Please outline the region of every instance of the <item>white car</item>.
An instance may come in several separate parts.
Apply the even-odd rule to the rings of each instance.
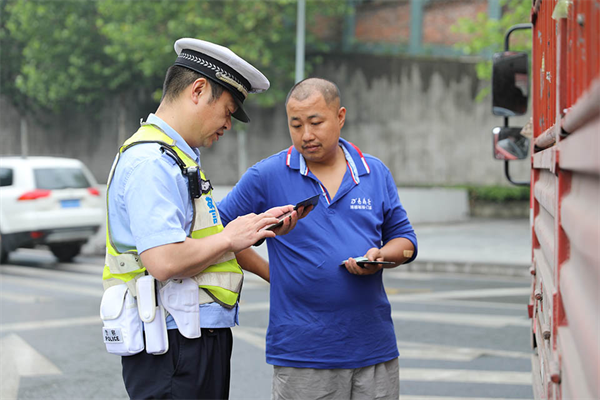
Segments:
[[[0,157],[0,263],[6,262],[10,252],[18,248],[40,245],[47,245],[54,255],[62,262],[69,262],[79,253],[83,244],[96,233],[105,218],[103,202],[94,177],[81,161],[74,159],[50,157]]]

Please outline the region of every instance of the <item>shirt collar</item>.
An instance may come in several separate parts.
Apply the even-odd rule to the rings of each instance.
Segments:
[[[353,178],[358,185],[360,176],[370,173],[370,168],[367,163],[365,158],[360,149],[352,143],[340,137],[339,142],[344,153],[347,162],[350,168]],[[286,159],[286,164],[289,168],[298,170],[301,174],[306,176],[309,171],[308,167],[304,158],[295,148],[294,146],[290,146],[287,152]]]
[[[194,156],[195,160],[201,168],[200,157],[200,152],[198,148],[193,148],[189,146],[185,140],[181,137],[179,133],[172,128],[172,127],[159,117],[152,113],[150,113],[145,123],[155,125],[163,131],[167,135],[176,142],[176,146],[185,153],[191,156]]]

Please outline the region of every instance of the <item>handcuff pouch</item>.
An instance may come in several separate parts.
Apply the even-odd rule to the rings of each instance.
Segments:
[[[199,288],[196,282],[190,278],[186,278],[181,280],[171,280],[164,286],[160,290],[160,300],[165,309],[172,315],[181,334],[188,339],[193,339],[201,336],[200,323],[199,300]]]

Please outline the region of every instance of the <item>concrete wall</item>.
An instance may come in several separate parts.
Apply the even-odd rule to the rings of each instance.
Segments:
[[[507,184],[503,173],[503,163],[492,159],[491,142],[491,128],[502,123],[502,119],[491,114],[490,99],[477,103],[474,99],[482,84],[476,77],[473,63],[466,61],[415,59],[391,56],[353,55],[325,55],[323,64],[315,70],[314,75],[334,80],[341,88],[343,105],[348,109],[346,125],[342,132],[343,136],[357,145],[365,152],[377,156],[390,168],[399,186],[431,186],[465,184]],[[133,133],[142,118],[157,107],[146,99],[150,97],[143,94],[132,95],[122,101],[116,99],[101,110],[73,111],[57,116],[27,117],[30,155],[61,155],[80,158],[90,167],[99,182],[104,183],[119,143],[118,130],[119,111],[125,112],[126,131]],[[215,185],[233,185],[239,177],[239,171],[270,155],[291,145],[283,104],[267,109],[249,105],[248,109],[253,122],[247,125],[238,123],[211,148],[202,150],[202,165]],[[20,116],[5,99],[0,98],[0,154],[18,154],[20,150]],[[514,179],[529,179],[529,166],[527,161],[511,163]],[[240,148],[240,138],[235,130],[247,128],[246,145]],[[524,118],[511,120],[514,125],[524,124]],[[245,160],[247,165],[239,165]]]

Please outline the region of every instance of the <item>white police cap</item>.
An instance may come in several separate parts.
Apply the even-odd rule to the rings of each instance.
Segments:
[[[266,91],[270,85],[269,81],[259,70],[227,48],[210,42],[192,38],[181,38],[175,42],[174,47],[178,56],[174,64],[191,69],[205,76],[211,80],[225,87],[231,94],[239,107],[232,117],[244,122],[250,122],[249,118],[241,106],[249,93],[258,93]]]

